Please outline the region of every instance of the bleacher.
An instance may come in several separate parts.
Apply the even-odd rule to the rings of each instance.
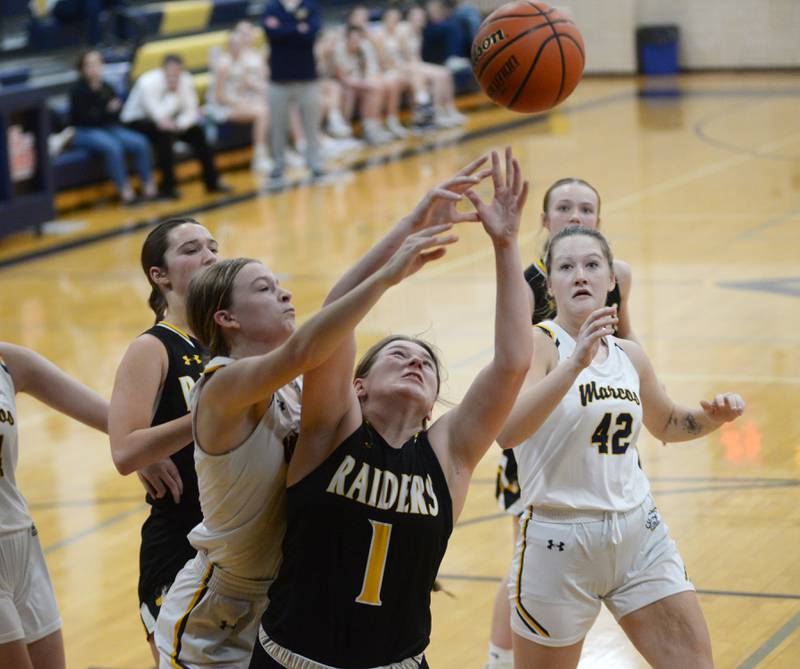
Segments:
[[[201,104],[212,79],[208,70],[210,53],[225,48],[230,28],[242,19],[255,18],[260,7],[249,0],[183,0],[178,2],[147,3],[126,7],[114,17],[113,26],[116,47],[106,52],[106,76],[124,98],[137,77],[146,71],[159,66],[167,53],[177,53],[183,58],[186,69],[192,74]],[[75,193],[66,199],[70,206],[90,201],[100,193],[109,194],[113,192],[102,161],[98,161],[86,149],[68,148],[52,159],[53,181],[56,192],[78,189],[86,191],[82,195]],[[52,18],[31,17],[31,43],[35,50],[42,41],[48,47],[84,44],[83,26],[76,26],[74,30],[64,31],[63,26],[54,27]],[[207,128],[215,153],[250,147],[252,129],[247,125],[223,123]],[[64,85],[54,87],[53,92],[62,94],[51,101],[53,129],[57,131],[68,123],[68,111],[65,93],[76,76],[73,70],[74,55],[80,49],[73,49],[66,66],[60,57]],[[0,86],[27,82],[30,73],[24,67],[0,67]],[[333,0],[325,3],[326,20],[340,22],[354,3],[350,0]],[[4,0],[3,14],[12,9],[20,13],[27,11],[28,3],[21,0]],[[474,90],[474,81],[468,72],[466,77],[456,77],[457,89]],[[248,159],[249,154],[240,152],[237,164],[241,164]],[[264,44],[264,33],[258,30],[259,43]],[[379,17],[380,9],[372,7],[374,16]],[[42,7],[45,0],[36,0]],[[101,186],[86,189],[95,183]]]

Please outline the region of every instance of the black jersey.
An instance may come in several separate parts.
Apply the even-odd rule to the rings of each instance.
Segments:
[[[261,622],[266,632],[277,644],[304,657],[341,669],[358,669],[390,664],[422,653],[428,644],[431,627],[430,594],[452,530],[452,503],[446,479],[424,430],[398,448],[392,448],[366,421],[317,469],[287,490],[287,530],[283,545],[284,558],[277,578],[269,592],[270,604]]]
[[[139,601],[151,611],[152,622],[142,610],[143,621],[148,632],[152,633],[151,624],[157,615],[162,594],[171,584],[177,573],[196,552],[187,539],[187,535],[202,519],[197,478],[194,465],[194,446],[192,441],[170,456],[181,476],[183,488],[179,504],[175,503],[170,493],[159,499],[154,499],[148,493],[146,500],[151,506],[151,511],[142,528],[142,541],[140,552]],[[203,371],[203,349],[195,338],[163,320],[145,332],[157,338],[167,350],[168,367],[151,425],[156,426],[189,414],[189,392]]]
[[[554,302],[547,292],[547,273],[544,263],[539,258],[524,271],[525,279],[533,293],[535,303],[532,318],[532,324],[554,319],[556,315],[556,308]],[[605,306],[620,305],[621,295],[618,283],[608,292]]]
[[[194,384],[201,376],[203,369],[203,350],[196,338],[163,321],[143,333],[155,336],[165,346],[168,358],[168,368],[151,426],[156,426],[182,417],[189,413],[189,393]],[[189,442],[185,447],[170,456],[180,473],[184,487],[180,502],[176,505],[170,494],[157,500],[148,495],[146,501],[156,510],[181,514],[187,511],[199,509],[199,496],[197,478],[194,465],[193,442]],[[195,513],[191,513],[195,517],[200,517]]]

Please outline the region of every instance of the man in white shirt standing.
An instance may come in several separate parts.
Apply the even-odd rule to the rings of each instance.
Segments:
[[[177,140],[181,140],[188,144],[201,164],[206,191],[210,193],[227,193],[231,189],[221,182],[213,161],[213,156],[200,123],[198,100],[191,75],[184,70],[182,58],[175,54],[167,54],[160,68],[148,71],[141,75],[133,87],[120,115],[121,120],[135,130],[148,136],[155,149],[157,163],[162,175],[159,196],[168,199],[180,199],[175,183],[173,143]]]

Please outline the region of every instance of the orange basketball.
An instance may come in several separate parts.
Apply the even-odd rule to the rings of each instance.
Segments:
[[[580,81],[584,66],[584,47],[581,35],[574,23],[554,9],[541,2],[516,1],[507,3],[493,12],[485,19],[473,41],[471,56],[473,71],[483,90],[493,101],[514,111],[529,113],[550,110],[568,97]]]

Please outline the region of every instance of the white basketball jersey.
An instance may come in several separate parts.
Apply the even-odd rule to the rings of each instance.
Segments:
[[[231,575],[252,580],[266,580],[275,578],[281,559],[283,538],[286,526],[285,498],[287,465],[284,442],[292,446],[299,431],[300,405],[284,387],[276,392],[262,419],[252,433],[236,449],[220,455],[209,455],[198,446],[195,423],[197,403],[208,376],[204,376],[192,389],[190,397],[195,437],[195,461],[203,519],[187,536],[191,544],[206,553],[209,561]],[[230,358],[216,357],[206,367],[204,375],[234,361]],[[299,394],[299,381],[295,385]]]
[[[0,357],[0,535],[30,528],[32,524],[25,499],[17,488],[15,474],[18,458],[18,433],[14,383],[9,371]]]
[[[639,394],[639,376],[628,356],[617,343],[617,337],[607,336],[608,357],[602,362],[594,361],[579,374],[575,382],[553,412],[533,435],[514,448],[524,506],[601,511],[628,511],[642,503],[649,491],[649,483],[640,466],[636,445],[642,422],[642,409]],[[569,357],[575,349],[575,340],[553,321],[545,321],[538,325],[551,335],[557,347],[560,362]]]

